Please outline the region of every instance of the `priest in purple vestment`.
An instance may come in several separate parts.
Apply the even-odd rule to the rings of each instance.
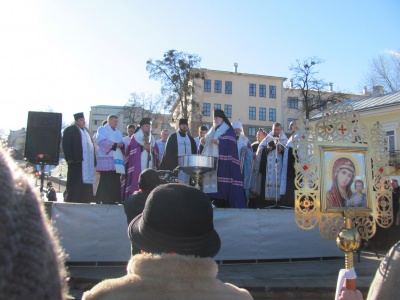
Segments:
[[[139,175],[144,170],[149,168],[152,169],[157,169],[159,165],[158,147],[155,140],[151,134],[151,125],[152,123],[150,118],[143,118],[132,137],[128,146],[125,152],[124,164],[125,170],[125,175],[122,176],[121,183],[121,197],[122,202],[126,199],[130,197],[133,193],[139,189],[138,184]]]
[[[214,205],[218,207],[246,208],[247,204],[244,194],[243,184],[238,156],[238,152],[235,132],[230,122],[222,110],[214,110],[214,124],[205,137],[200,140],[204,147],[202,154],[212,156],[218,157],[218,168],[216,174],[204,175],[204,185],[203,189],[213,201]],[[215,180],[211,177],[215,175],[217,184],[215,186]]]

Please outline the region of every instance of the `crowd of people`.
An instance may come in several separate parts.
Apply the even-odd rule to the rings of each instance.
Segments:
[[[104,280],[82,295],[82,300],[111,299],[204,299],[253,299],[251,294],[246,290],[217,279],[218,267],[213,258],[220,250],[221,241],[213,223],[213,209],[207,195],[199,189],[183,184],[167,184],[157,185],[158,175],[153,169],[147,169],[140,175],[139,184],[141,191],[148,193],[146,202],[137,208],[137,215],[128,216],[128,235],[135,249],[128,263],[126,276]],[[51,225],[44,213],[43,205],[27,175],[20,171],[5,152],[0,148],[0,219],[0,260],[2,264],[0,271],[0,293],[4,299],[46,299],[63,300],[68,298],[68,276],[64,261],[65,257]],[[400,269],[400,242],[397,242],[389,251],[381,263],[370,286],[368,299],[398,299],[400,292],[398,281],[398,273]],[[359,290],[350,290],[343,286],[339,296],[339,300],[361,300],[362,296]],[[393,181],[394,188],[399,187]]]
[[[74,114],[75,123],[64,130],[62,144],[68,166],[67,182],[64,202],[111,204],[123,203],[139,190],[138,180],[142,171],[149,169],[177,172],[177,182],[190,185],[194,184],[190,175],[179,169],[179,155],[204,155],[216,158],[214,170],[204,175],[200,183],[201,188],[208,196],[215,207],[228,208],[265,208],[265,200],[280,200],[281,196],[286,198],[285,205],[294,207],[294,186],[289,184],[281,195],[281,178],[293,178],[285,173],[281,176],[283,164],[287,166],[285,170],[292,170],[293,159],[288,167],[284,162],[287,139],[279,123],[274,123],[272,132],[268,134],[261,128],[257,133],[257,142],[252,144],[244,132],[242,123],[238,120],[231,123],[222,110],[216,109],[214,113],[214,121],[211,129],[200,125],[196,139],[188,133],[188,119],[180,119],[177,131],[171,133],[165,128],[160,133],[161,138],[157,141],[152,134],[152,120],[144,117],[137,126],[128,124],[126,137],[117,128],[119,118],[115,115],[109,115],[95,135],[87,128],[84,113]]]

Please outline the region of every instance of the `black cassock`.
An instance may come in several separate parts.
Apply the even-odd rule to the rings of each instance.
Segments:
[[[179,134],[179,132],[175,132],[170,135],[167,141],[164,153],[159,169],[162,170],[174,170],[178,165],[178,149],[177,134]],[[193,154],[197,154],[197,149],[195,141],[193,137],[189,135],[187,136],[189,137],[191,144],[191,153]]]

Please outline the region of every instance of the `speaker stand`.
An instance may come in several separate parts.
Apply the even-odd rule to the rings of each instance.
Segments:
[[[45,172],[44,171],[44,164],[42,163],[40,164],[41,168],[40,166],[41,171],[40,176],[40,192],[42,197],[43,197],[44,185]]]

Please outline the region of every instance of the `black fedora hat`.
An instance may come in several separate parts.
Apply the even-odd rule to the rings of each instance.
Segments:
[[[128,234],[133,244],[138,248],[149,253],[167,253],[171,252],[184,255],[192,255],[200,257],[214,257],[219,251],[221,244],[219,236],[213,226],[213,210],[210,200],[205,193],[198,189],[182,184],[171,183],[156,187],[148,196],[143,213],[136,217],[130,224],[128,230]]]

